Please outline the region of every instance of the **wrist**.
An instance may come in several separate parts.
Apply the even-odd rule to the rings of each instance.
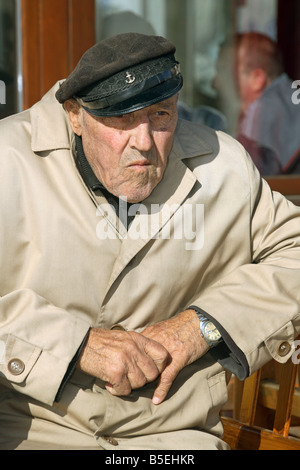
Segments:
[[[204,312],[193,307],[191,307],[196,313],[197,316],[199,321],[199,327],[201,336],[210,348],[217,346],[222,340],[222,337],[220,332],[212,320],[205,316]]]
[[[200,323],[200,331],[202,336],[210,348],[217,346],[222,340],[221,334],[213,322],[200,313],[197,313],[198,318]]]

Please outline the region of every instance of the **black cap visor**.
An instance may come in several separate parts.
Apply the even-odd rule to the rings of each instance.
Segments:
[[[165,100],[171,97],[179,92],[183,85],[182,75],[179,73],[174,74],[169,71],[167,71],[162,74],[158,75],[147,80],[122,92],[112,95],[111,97],[100,100],[88,102],[79,97],[76,98],[87,112],[95,116],[117,116],[130,113],[144,108]]]

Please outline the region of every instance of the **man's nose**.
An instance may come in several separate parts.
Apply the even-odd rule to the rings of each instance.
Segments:
[[[148,120],[144,120],[138,124],[132,129],[131,133],[130,142],[130,146],[137,149],[137,150],[145,152],[149,151],[152,147],[153,143],[152,135],[152,131],[150,123]]]

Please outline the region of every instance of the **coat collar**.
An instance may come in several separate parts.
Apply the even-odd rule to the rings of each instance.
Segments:
[[[179,119],[177,127],[174,138],[173,151],[177,157],[181,160],[198,156],[201,156],[209,154],[213,152],[212,148],[201,136],[201,127],[198,123],[193,123]]]
[[[72,138],[72,131],[69,124],[67,116],[61,104],[59,104],[55,97],[55,93],[59,87],[59,82],[57,82],[55,86],[51,88],[45,96],[30,109],[30,113],[32,129],[32,137],[31,144],[33,152],[38,152],[47,151],[55,149],[70,149]]]

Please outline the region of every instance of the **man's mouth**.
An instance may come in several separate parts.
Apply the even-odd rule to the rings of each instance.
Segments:
[[[145,166],[150,165],[150,162],[147,160],[137,160],[139,161],[135,161],[129,164],[131,165],[128,166]]]
[[[137,169],[141,169],[145,168],[151,164],[148,160],[138,160],[140,161],[135,161],[131,163],[130,162],[129,168]]]

